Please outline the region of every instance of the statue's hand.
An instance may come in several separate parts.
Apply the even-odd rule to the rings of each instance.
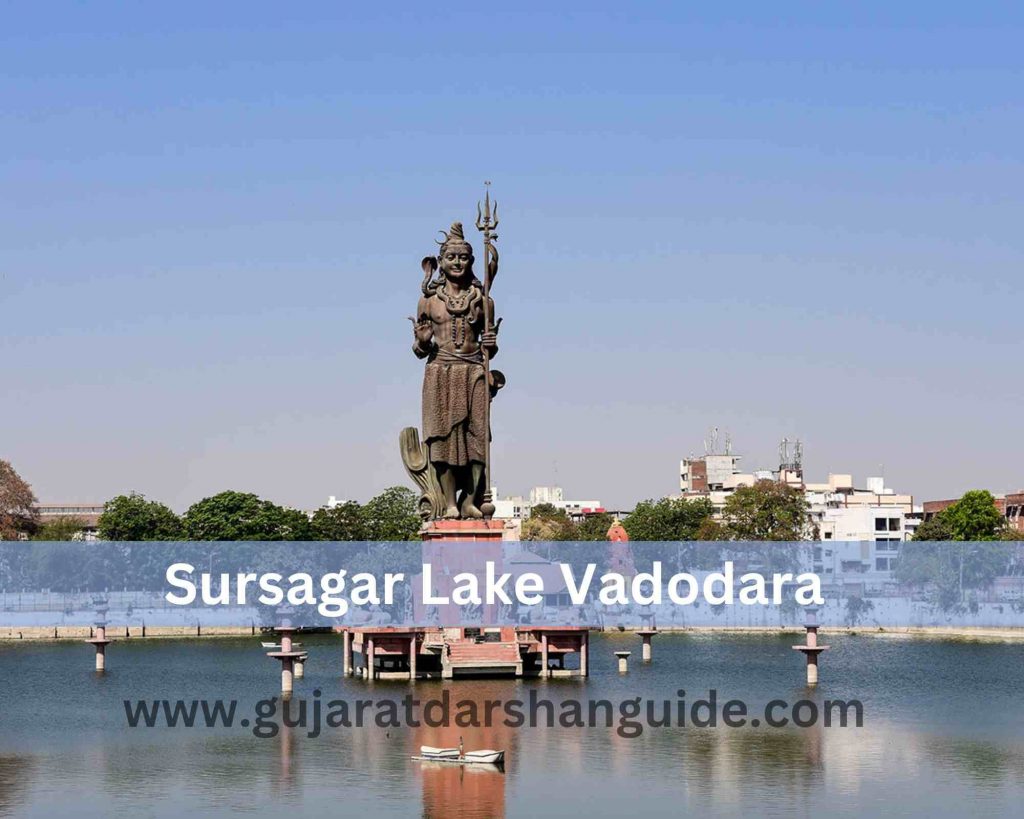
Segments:
[[[431,341],[433,334],[432,322],[428,319],[422,319],[414,324],[414,334],[417,341],[422,345],[426,345]]]
[[[497,333],[493,331],[482,332],[480,339],[481,345],[489,350],[497,348]]]

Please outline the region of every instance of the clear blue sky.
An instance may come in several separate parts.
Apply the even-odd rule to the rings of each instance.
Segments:
[[[809,479],[831,472],[884,473],[890,484],[923,500],[981,486],[998,492],[1024,486],[1020,353],[1024,123],[1024,12],[1016,3],[709,4],[649,3],[180,3],[166,4],[50,3],[7,5],[0,31],[0,352],[3,362],[0,449],[45,500],[99,500],[133,489],[181,508],[205,495],[230,487],[313,508],[331,494],[362,499],[406,479],[397,452],[397,431],[418,421],[421,366],[409,349],[422,257],[451,220],[470,221],[485,178],[502,204],[502,269],[494,293],[503,322],[499,363],[510,383],[494,407],[494,476],[502,495],[557,480],[569,494],[619,506],[677,491],[678,458],[697,451],[709,425],[729,429],[749,468],[772,466],[781,436],[804,438]]]

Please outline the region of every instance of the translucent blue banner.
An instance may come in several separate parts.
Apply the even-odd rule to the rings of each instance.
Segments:
[[[760,628],[804,625],[809,607],[821,625],[870,628],[963,626],[1016,628],[1024,626],[1024,544],[1017,542],[911,542],[898,544],[867,542],[496,542],[7,542],[0,543],[0,628],[126,626],[269,628],[286,621],[297,627],[494,625],[680,628],[711,627]]]

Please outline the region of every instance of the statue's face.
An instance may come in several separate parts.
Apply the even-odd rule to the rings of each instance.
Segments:
[[[465,243],[450,243],[443,248],[440,258],[440,265],[445,277],[458,279],[462,277],[471,269],[473,258],[471,247]]]

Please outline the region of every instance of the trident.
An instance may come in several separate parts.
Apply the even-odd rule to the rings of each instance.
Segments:
[[[492,205],[489,195],[490,181],[485,181],[485,203],[482,209],[479,201],[476,228],[483,233],[484,257],[484,332],[490,332],[492,328],[492,319],[490,305],[490,288],[497,271],[498,255],[493,243],[497,236],[495,230],[498,225],[497,201]],[[491,486],[490,408],[492,398],[490,364],[488,351],[483,349],[483,358],[485,381],[487,388],[487,402],[485,406],[485,492],[481,509],[484,519],[491,520],[495,511]]]

